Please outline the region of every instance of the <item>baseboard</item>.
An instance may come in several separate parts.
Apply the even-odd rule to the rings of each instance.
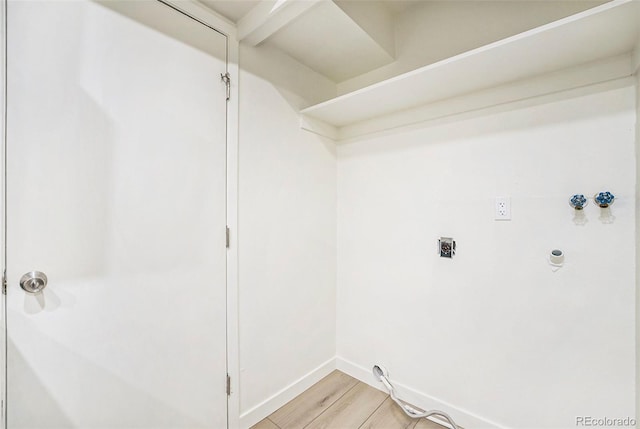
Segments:
[[[336,369],[336,358],[332,358],[327,361],[270,397],[261,403],[240,415],[239,424],[240,429],[247,429],[259,422],[326,376]]]
[[[390,374],[390,380],[393,384],[397,393],[398,397],[416,406],[425,410],[431,410],[435,409],[446,412],[454,419],[455,423],[467,429],[484,428],[506,429],[506,427],[465,410],[452,405],[402,384],[398,383],[393,380],[393,374]],[[365,368],[340,357],[336,357],[336,368],[341,371],[379,390],[386,392],[384,386],[374,378],[371,368]],[[383,365],[384,361],[379,363]]]

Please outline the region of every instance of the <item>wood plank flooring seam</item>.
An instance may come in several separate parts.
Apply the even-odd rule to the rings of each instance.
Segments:
[[[357,428],[380,404],[384,402],[387,395],[380,391],[360,382],[355,386],[341,398],[335,402],[334,406],[330,408],[316,419],[313,420],[306,429],[350,429]]]
[[[270,420],[267,418],[265,418],[250,428],[253,429],[278,429],[278,426]]]
[[[324,410],[317,416],[306,425],[305,424],[304,429],[310,425],[323,414],[336,404],[338,401],[353,389],[360,383],[358,380],[358,383],[356,383],[335,400],[331,405]]]
[[[274,412],[268,417],[282,429],[302,429],[327,408],[349,391],[353,387],[358,384],[357,380],[337,370],[336,370]]]
[[[377,408],[372,411],[370,415],[365,418],[358,428],[359,429],[373,416],[384,403],[387,399],[390,396],[387,396],[378,406]]]
[[[266,419],[279,429],[281,429],[279,425],[273,421],[268,417],[266,417]]]

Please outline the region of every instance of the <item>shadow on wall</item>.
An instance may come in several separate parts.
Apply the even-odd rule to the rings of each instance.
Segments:
[[[53,392],[49,391],[25,360],[10,338],[7,345],[8,363],[8,393],[7,402],[8,406],[7,413],[10,425],[17,427],[57,428],[62,427],[71,428],[75,427],[71,419],[62,409],[56,400]]]
[[[202,24],[195,25],[193,20],[163,4],[158,7],[148,5],[156,2],[136,1],[114,1],[92,0],[102,6],[164,34],[221,60],[226,61],[226,53],[218,48],[219,44],[214,39],[221,37],[219,33]]]
[[[396,152],[403,149],[408,149],[417,145],[413,139],[398,138],[390,145],[388,139],[380,138],[401,132],[406,133],[433,127],[432,132],[421,140],[420,145],[449,142],[461,139],[465,139],[535,127],[539,124],[559,124],[591,118],[602,117],[603,112],[589,105],[579,110],[565,110],[562,102],[599,93],[603,93],[630,86],[630,79],[620,79],[600,84],[523,100],[480,109],[421,122],[402,128],[366,135],[341,142],[341,146],[345,147],[363,141],[367,141],[368,153],[377,153]],[[466,127],[458,126],[461,122],[526,109],[537,106],[555,104],[556,106],[538,112],[538,114],[525,117],[520,115],[518,121],[491,121],[477,122],[475,127]],[[613,114],[627,110],[619,103],[614,103],[617,111],[609,110],[606,114]],[[346,150],[341,153],[341,157],[349,157],[350,153]]]
[[[170,404],[163,402],[111,372],[78,354],[63,344],[57,342],[33,328],[24,331],[19,345],[9,337],[8,342],[8,412],[9,426],[13,428],[37,428],[41,429],[66,428],[127,427],[180,428],[199,428],[205,425],[174,409]],[[36,347],[47,353],[42,354],[39,362],[28,362],[21,351],[21,347],[30,348]],[[78,405],[94,404],[91,408],[72,409]],[[55,362],[48,362],[48,355],[60,358]],[[67,404],[68,409],[63,409],[62,404]]]
[[[46,288],[42,291],[36,294],[24,293],[23,311],[27,314],[33,315],[45,311],[54,311],[62,306],[62,298],[51,288]],[[70,297],[72,307],[75,300],[73,297]],[[70,306],[67,302],[66,307]]]
[[[44,272],[55,264],[57,279],[91,276],[106,272],[108,241],[106,226],[110,211],[109,192],[113,176],[112,120],[99,103],[100,94],[90,94],[89,87],[99,85],[88,72],[86,59],[95,53],[84,42],[95,37],[95,33],[84,18],[87,9],[73,3],[49,5],[32,2],[18,2],[9,9],[9,19],[16,24],[9,28],[10,47],[22,52],[21,61],[8,62],[8,83],[12,93],[25,94],[11,100],[8,106],[12,126],[8,131],[8,199],[13,207],[8,239],[11,244],[10,265],[17,268],[29,266],[36,260]],[[73,24],[61,30],[53,12],[49,22],[43,23],[37,18],[60,8]],[[56,38],[43,39],[27,35],[46,33],[48,27],[58,34]],[[37,201],[37,208],[46,207],[46,216],[39,210],[32,210]],[[33,13],[46,7],[45,14]]]
[[[288,103],[296,113],[303,108],[327,100],[336,96],[337,92],[335,83],[327,78],[293,59],[281,51],[264,44],[258,47],[254,47],[244,44],[240,44],[240,65],[241,69],[271,83]]]

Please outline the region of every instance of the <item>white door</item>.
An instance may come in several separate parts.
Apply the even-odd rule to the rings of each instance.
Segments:
[[[226,37],[158,1],[8,1],[7,238],[8,428],[108,428],[223,428],[227,427],[226,368],[226,250],[225,246],[226,180],[226,90],[219,77],[226,69]],[[47,274],[48,284],[42,293],[28,294],[19,285],[22,275],[36,270]]]

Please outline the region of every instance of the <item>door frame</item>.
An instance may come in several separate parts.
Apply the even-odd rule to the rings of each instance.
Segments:
[[[4,292],[4,286],[6,271],[6,169],[6,143],[7,101],[6,97],[7,81],[6,75],[7,65],[7,15],[6,11],[7,5],[7,0],[0,0],[0,7],[0,119],[0,166],[1,170],[0,177],[0,202],[1,206],[0,215],[0,261],[2,265],[0,274],[3,278],[0,282],[0,293],[2,297],[0,308],[0,429],[6,429],[7,423],[6,412],[7,382],[7,322],[6,312],[7,308],[6,294]]]
[[[238,318],[239,314],[238,297],[238,166],[239,92],[238,88],[239,72],[239,45],[236,27],[223,17],[191,0],[186,1],[174,0],[155,0],[166,4],[193,19],[209,26],[226,37],[227,53],[227,72],[231,78],[230,95],[226,109],[226,222],[231,234],[226,256],[226,337],[227,373],[230,378],[230,393],[227,399],[227,428],[232,429],[239,429],[240,402],[239,397],[239,333]],[[7,80],[6,74],[7,54],[7,0],[0,0],[0,169],[0,260],[3,274],[6,266],[6,122],[7,100],[6,96]],[[0,429],[6,429],[6,414],[5,409],[7,388],[6,383],[7,336],[6,327],[6,295],[2,294],[2,301],[0,307],[0,330],[3,336],[0,340]],[[221,79],[218,75],[212,79]]]

